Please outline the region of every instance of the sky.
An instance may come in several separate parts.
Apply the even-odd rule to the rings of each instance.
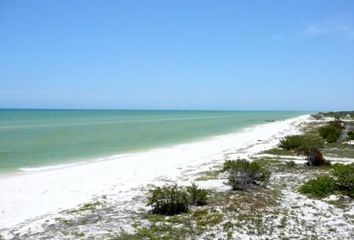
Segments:
[[[115,109],[191,109],[240,110],[298,110],[303,111],[354,110],[354,1],[300,0],[249,1],[223,0],[151,0],[147,1],[70,0],[51,1],[43,0],[0,0],[0,108],[76,108]]]

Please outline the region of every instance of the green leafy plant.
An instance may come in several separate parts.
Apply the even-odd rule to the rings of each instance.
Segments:
[[[334,164],[332,169],[329,175],[324,175],[308,181],[303,184],[299,189],[300,192],[312,196],[321,198],[327,196],[336,192],[340,192],[353,198],[354,198],[354,163],[348,165],[340,164]]]
[[[152,212],[157,214],[168,215],[174,215],[187,212],[190,205],[200,206],[207,205],[210,194],[209,190],[199,188],[194,182],[192,185],[187,187],[180,187],[176,185],[168,185],[161,187],[156,187],[150,190],[148,200],[148,205],[152,207]]]
[[[226,160],[223,165],[223,171],[228,171],[232,169],[236,164],[237,161],[233,160]]]
[[[192,185],[186,188],[187,190],[189,202],[191,205],[202,206],[207,204],[210,193],[208,190],[199,188],[198,187],[195,183],[192,183]]]
[[[303,136],[299,135],[290,135],[280,140],[279,147],[288,150],[292,150],[296,149],[300,146],[303,141]]]
[[[316,120],[322,120],[323,119],[323,115],[318,113],[317,114],[313,114],[310,116]]]
[[[228,181],[229,185],[231,185],[233,190],[243,190],[251,185],[255,185],[261,183],[261,182],[265,183],[269,180],[271,173],[266,168],[262,167],[260,163],[256,161],[250,162],[246,160],[239,159],[239,160],[228,161],[224,163],[224,169],[229,172]]]
[[[333,143],[337,141],[343,128],[340,121],[332,121],[327,125],[320,128],[319,129],[319,133],[321,137],[325,139],[328,143]]]
[[[331,176],[325,175],[324,176],[320,176],[314,179],[312,179],[306,182],[301,186],[299,190],[301,193],[320,198],[325,197],[329,195],[334,193],[337,189],[337,186],[335,181]]]
[[[320,150],[319,150],[324,144],[324,140],[316,134],[307,134],[305,135],[291,135],[287,136],[281,140],[278,146],[281,148],[288,150],[292,150],[298,153],[298,154],[302,154],[306,157],[308,166],[309,165],[315,166],[326,165],[330,162],[325,160]]]
[[[323,140],[319,137],[315,135],[289,135],[282,139],[281,140],[278,146],[281,148],[288,150],[294,150],[298,152],[302,152],[308,150],[312,148],[320,148],[324,146]]]
[[[331,172],[336,182],[339,189],[339,190],[353,198],[354,196],[354,163],[348,165],[340,164],[334,164],[333,167],[332,172]]]
[[[152,207],[152,212],[155,213],[165,215],[173,215],[188,212],[188,207],[189,205],[187,192],[182,188],[175,185],[171,185],[173,186],[169,186],[157,187],[151,190],[148,199],[148,205]]]
[[[323,147],[324,145],[324,141],[319,136],[315,135],[304,135],[301,144],[297,147],[296,151],[300,153],[304,153],[303,152],[314,148],[319,149]]]
[[[340,111],[338,112],[333,112],[319,113],[319,114],[324,116],[325,117],[334,117],[335,119],[346,118],[354,118],[354,111]]]

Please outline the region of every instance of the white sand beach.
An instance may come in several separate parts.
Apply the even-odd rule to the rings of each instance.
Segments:
[[[253,154],[272,147],[277,144],[280,138],[290,134],[296,134],[299,130],[298,126],[309,118],[308,114],[283,121],[267,123],[248,128],[236,133],[214,137],[202,141],[176,145],[172,147],[157,149],[138,153],[113,156],[104,160],[70,166],[54,168],[23,169],[27,171],[0,178],[0,230],[13,227],[25,221],[30,221],[35,218],[59,212],[60,210],[69,209],[103,195],[113,193],[121,200],[129,197],[129,190],[154,182],[157,178],[174,179],[187,169],[192,169],[204,163],[210,163],[223,161],[225,153],[231,153],[235,150],[245,149],[239,157],[247,157]]]

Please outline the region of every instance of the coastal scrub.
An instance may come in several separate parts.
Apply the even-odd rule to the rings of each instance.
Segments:
[[[208,190],[199,188],[194,182],[192,185],[185,188],[180,187],[176,184],[171,186],[167,185],[162,187],[157,187],[151,190],[148,199],[148,205],[152,207],[152,212],[157,214],[168,215],[174,215],[188,212],[190,205],[198,206],[202,206],[207,204],[210,193]]]
[[[186,191],[182,188],[176,185],[172,185],[174,186],[169,186],[157,187],[151,190],[150,191],[150,195],[148,199],[148,205],[152,207],[152,212],[154,213],[166,215],[173,215],[188,212],[188,196]]]
[[[340,121],[332,121],[327,125],[319,128],[319,133],[321,137],[325,139],[328,143],[332,143],[336,142],[339,138],[341,133],[341,131],[343,128],[343,127]]]
[[[201,206],[206,205],[208,202],[208,200],[210,193],[211,192],[205,189],[198,188],[198,186],[194,183],[192,183],[192,185],[187,187],[188,198],[189,200],[190,205]]]
[[[342,164],[334,164],[332,169],[329,174],[317,177],[306,182],[299,188],[299,192],[313,197],[322,198],[337,192],[348,196],[354,199],[354,163],[346,165]]]
[[[256,185],[260,183],[265,183],[269,180],[271,173],[260,164],[256,161],[250,162],[246,160],[240,159],[239,160],[225,161],[223,169],[229,172],[228,181],[229,185],[231,185],[233,190],[244,190],[252,185]]]
[[[306,182],[300,187],[299,191],[304,194],[314,197],[322,198],[327,196],[333,194],[337,189],[336,183],[332,177],[326,175],[324,176],[320,176],[314,179],[312,179]]]

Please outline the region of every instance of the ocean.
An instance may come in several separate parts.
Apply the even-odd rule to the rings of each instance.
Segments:
[[[302,112],[241,111],[186,111],[164,110],[16,110],[2,109],[0,113],[0,171],[5,172],[17,171],[24,168],[50,166],[101,159],[115,155],[136,152],[178,144],[202,140],[210,137],[237,132],[244,128],[264,123],[271,120],[282,120],[306,114]]]

